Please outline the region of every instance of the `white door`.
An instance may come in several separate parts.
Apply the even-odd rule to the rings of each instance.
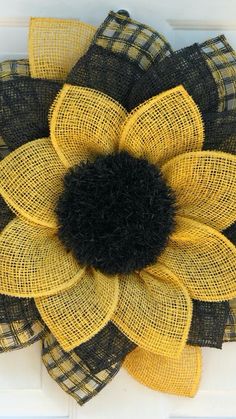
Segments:
[[[40,360],[40,343],[17,352],[0,355],[0,418],[12,417],[90,419],[148,419],[183,418],[229,418],[236,418],[236,343],[226,344],[222,351],[211,349],[204,349],[203,374],[199,394],[193,399],[188,399],[156,393],[137,383],[122,370],[110,385],[84,407],[78,407],[50,378]],[[133,18],[149,24],[164,34],[175,49],[200,41],[224,32],[233,46],[236,48],[236,0],[200,0],[193,2],[186,0],[168,0],[162,1],[150,0],[5,0],[0,0],[0,59],[22,57],[27,56],[27,40],[29,16],[75,17],[98,26],[109,10],[127,9]]]

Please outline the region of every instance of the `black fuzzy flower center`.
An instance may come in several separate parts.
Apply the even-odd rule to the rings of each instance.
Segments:
[[[66,175],[64,181],[64,190],[58,201],[56,211],[59,227],[59,237],[68,250],[72,251],[82,266],[93,267],[107,274],[127,274],[144,268],[156,262],[158,256],[166,246],[168,238],[174,227],[175,201],[173,193],[165,182],[159,169],[144,159],[131,157],[126,151],[106,156],[99,156],[92,162],[85,162],[72,168]]]

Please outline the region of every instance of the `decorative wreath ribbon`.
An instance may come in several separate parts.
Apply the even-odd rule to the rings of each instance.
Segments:
[[[29,44],[29,60],[7,61],[0,64],[0,294],[0,351],[18,349],[42,339],[42,360],[52,378],[81,405],[98,393],[116,374],[123,365],[135,379],[155,390],[192,397],[198,389],[201,371],[201,346],[221,348],[223,342],[236,340],[236,181],[236,54],[223,35],[174,52],[165,38],[153,29],[131,19],[125,11],[111,12],[99,28],[74,20],[31,18]]]

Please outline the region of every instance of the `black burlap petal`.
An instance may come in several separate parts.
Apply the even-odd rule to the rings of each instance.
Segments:
[[[9,149],[2,138],[0,136],[0,161],[4,159],[9,153]]]
[[[10,209],[2,197],[0,195],[0,232],[4,229],[9,222],[15,217],[15,215]]]
[[[143,71],[134,62],[101,47],[96,45],[92,45],[87,52],[78,62],[74,67],[68,77],[67,83],[80,86],[88,87],[102,92],[108,95],[117,101],[125,107],[126,107],[128,98],[131,90],[133,86],[142,75]]]
[[[17,78],[0,84],[0,135],[4,140],[10,150],[14,150],[28,141],[44,137],[48,137],[49,133],[48,118],[49,109],[54,99],[62,85],[53,81],[34,79],[27,77],[17,77]]]
[[[183,85],[202,111],[217,110],[218,104],[218,92],[215,80],[198,45],[199,44],[195,44],[177,51],[172,55],[159,62],[155,62],[134,86],[129,99],[128,109],[131,110],[148,99],[162,92],[170,89],[179,85]]]
[[[236,155],[236,113],[234,109],[230,111],[216,112],[212,112],[203,114],[204,125],[205,135],[203,147],[204,150],[216,150]],[[230,226],[222,232],[230,241],[236,244],[236,222]]]
[[[60,346],[52,334],[48,331],[41,342],[43,343],[42,350],[42,360],[50,375],[64,391],[74,398],[81,406],[100,392],[114,377],[119,371],[122,363],[116,363],[96,374],[92,373],[75,351],[65,352]]]
[[[9,222],[15,217],[15,214],[14,214],[6,203],[2,196],[0,196],[0,232],[4,229]],[[3,141],[1,137],[0,140],[0,160],[2,160],[8,153],[9,155],[9,150],[5,143]]]
[[[139,80],[143,74],[154,61],[159,62],[173,53],[169,44],[162,35],[146,25],[130,19],[127,13],[119,13],[110,12],[105,20],[98,29],[94,37],[92,44],[87,52],[77,63],[72,70],[67,79],[67,83],[91,88],[102,92],[110,96],[125,107],[127,106],[128,97],[133,86]]]
[[[203,114],[204,126],[205,131],[205,135],[203,147],[204,150],[217,150],[233,154],[236,154],[236,111],[225,111],[223,112],[211,112]]]
[[[220,349],[222,346],[225,328],[226,324],[229,314],[229,302],[205,302],[193,300],[193,312],[191,325],[187,343],[193,345],[204,347],[212,347]]]
[[[28,298],[20,298],[8,296],[0,294],[0,323],[11,323],[15,321],[31,321],[40,320],[40,315],[37,309],[35,304],[34,299]]]
[[[234,223],[226,229],[222,231],[223,234],[235,245],[236,245],[236,222]]]
[[[123,361],[126,355],[130,352],[135,349],[136,345],[132,342],[110,321],[101,331],[88,341],[75,349],[75,351],[80,357],[86,365],[93,373],[97,373],[104,369],[108,368],[115,363]]]

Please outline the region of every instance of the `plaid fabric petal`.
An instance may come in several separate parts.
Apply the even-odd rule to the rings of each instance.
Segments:
[[[4,81],[11,80],[16,77],[19,76],[30,76],[29,63],[28,59],[21,59],[19,60],[7,60],[0,63],[0,81]]]
[[[222,348],[222,346],[225,328],[229,313],[230,310],[228,302],[205,302],[193,300],[193,309],[192,320],[188,340],[188,345],[196,345],[202,347],[204,346],[209,347]]]
[[[8,146],[10,150],[14,150],[28,141],[38,138],[49,136],[48,117],[49,109],[56,95],[61,88],[60,84],[52,81],[33,79],[29,77],[20,77],[0,84],[0,134]]]
[[[136,62],[142,70],[146,71],[151,64],[156,60],[159,61],[172,54],[172,48],[163,35],[157,32],[152,28],[130,18],[126,13],[122,13],[122,10],[115,13],[111,11],[103,23],[96,32],[94,40],[94,44],[100,46],[117,54],[125,56],[132,61]]]
[[[83,361],[88,368],[95,374],[107,368],[109,368],[115,363],[123,361],[126,355],[134,349],[135,349],[136,345],[131,341],[111,322],[109,322],[106,327],[105,327],[91,339],[83,344],[75,348],[75,352]]]
[[[161,35],[152,29],[125,16],[118,13],[111,12],[102,25],[98,28],[91,46],[86,54],[76,64],[69,75],[67,81],[68,83],[93,88],[107,94],[125,106],[132,87],[140,78],[146,69],[154,59],[158,62],[171,53],[171,48]]]
[[[233,299],[229,302],[230,308],[229,314],[226,325],[224,335],[224,339],[223,337],[224,342],[232,342],[236,341],[236,298],[234,299]]]
[[[87,367],[80,357],[74,351],[66,352],[60,347],[53,335],[49,331],[43,338],[42,358],[43,362],[47,369],[50,375],[64,391],[70,395],[81,405],[88,401],[101,391],[114,377],[118,372],[121,366],[121,363],[116,363],[96,374],[92,373]]]
[[[14,350],[21,349],[30,345],[41,339],[45,331],[45,326],[42,322],[38,320],[34,321],[22,320],[24,321],[15,321],[8,323],[0,323],[0,353]]]
[[[204,55],[208,66],[215,80],[217,86],[218,94],[218,111],[222,112],[223,111],[232,110],[236,110],[236,53],[230,45],[224,35],[222,35],[215,38],[208,40],[200,45],[200,48]]]
[[[198,45],[194,45],[187,47],[175,52],[170,56],[159,62],[155,62],[135,85],[132,90],[129,100],[128,109],[131,110],[141,103],[154,96],[162,92],[182,84],[200,108],[201,111],[213,110],[217,110],[218,104],[218,92],[215,80]]]

